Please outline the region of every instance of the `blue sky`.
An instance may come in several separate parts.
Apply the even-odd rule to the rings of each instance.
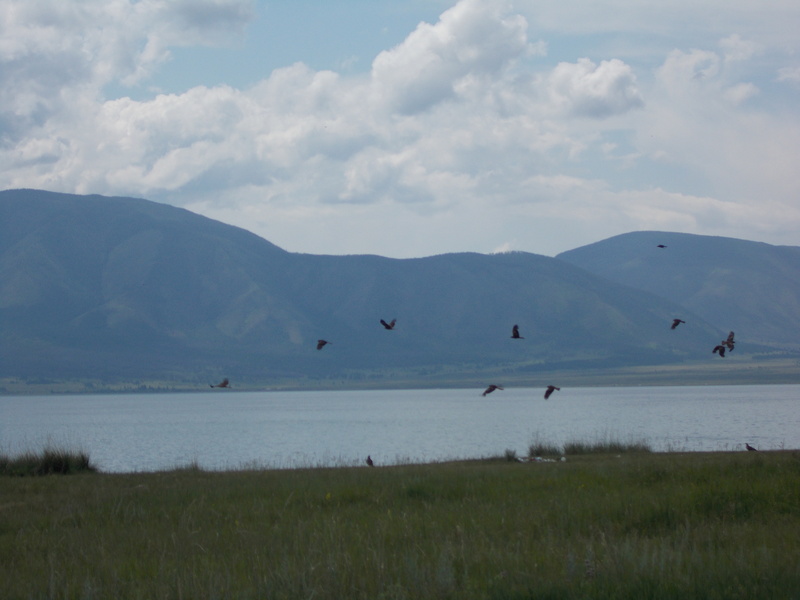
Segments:
[[[800,35],[800,4],[793,0],[666,0],[653,7],[634,0],[373,0],[268,2],[261,0],[4,0],[0,1],[0,189],[29,187],[68,192],[142,197],[179,206],[252,231],[288,250],[324,254],[372,253],[401,258],[462,251],[491,252],[520,250],[550,255],[631,230],[661,230],[736,237],[778,244],[800,244]]]

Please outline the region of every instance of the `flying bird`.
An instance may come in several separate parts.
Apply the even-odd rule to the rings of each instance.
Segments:
[[[394,319],[390,322],[388,324],[385,320],[381,319],[380,322],[386,330],[393,330],[395,326],[396,322],[396,319]]]
[[[321,350],[325,345],[331,343],[323,339],[319,339],[317,342],[316,348],[317,350]]]
[[[553,385],[548,385],[545,392],[544,397],[546,399],[548,399],[554,391],[560,391],[560,387],[557,387]]]
[[[658,248],[662,248],[662,249],[667,247],[666,245],[662,244],[658,244],[657,246]]]
[[[748,443],[745,444],[747,451],[757,451],[757,449]]]
[[[212,388],[228,388],[230,383],[228,378],[224,378],[219,384],[213,385],[215,384],[210,384],[211,389]]]
[[[721,344],[727,347],[729,351],[733,351],[735,342],[734,339],[734,332],[730,331],[728,336],[726,339],[721,342]]]
[[[374,465],[374,463],[369,454],[367,458],[366,457],[366,462],[369,467],[373,467]]]
[[[492,384],[488,386],[486,390],[482,393],[482,396],[486,396],[487,394],[491,393],[496,390],[501,390],[505,389],[501,386]]]
[[[512,333],[511,338],[514,339],[524,339],[524,337],[520,336],[519,331],[519,326],[515,324],[512,329]]]
[[[677,318],[674,318],[671,327],[673,330],[677,328],[679,324],[685,323],[685,321]]]
[[[724,357],[725,355],[725,346],[723,345],[716,345],[712,351],[712,355],[713,353],[717,353],[721,356],[719,357]]]

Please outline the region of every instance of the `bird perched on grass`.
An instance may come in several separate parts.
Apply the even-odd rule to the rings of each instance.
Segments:
[[[319,339],[317,342],[316,348],[317,350],[321,350],[324,346],[331,343],[323,339]]]
[[[745,444],[747,451],[757,451],[757,449],[748,443]]]
[[[492,384],[491,386],[490,384],[482,394],[482,396],[486,396],[487,394],[491,393],[496,390],[501,390],[505,389],[501,386]]]
[[[679,324],[685,323],[685,321],[678,318],[674,318],[671,327],[673,330],[677,328]]]
[[[520,335],[518,325],[514,324],[516,325],[513,325],[511,338],[514,339],[523,339],[525,338]]]
[[[370,455],[368,455],[366,459],[366,462],[369,467],[374,467],[374,461],[372,460]]]
[[[212,388],[228,388],[230,383],[228,378],[224,378],[221,382],[215,385],[214,384],[210,384],[211,389]]]
[[[544,397],[546,400],[552,395],[553,391],[560,391],[560,387],[557,387],[553,385],[548,385],[545,392]]]
[[[381,319],[380,322],[386,330],[393,330],[395,326],[396,322],[396,319],[394,319],[390,322],[388,324],[385,320]]]

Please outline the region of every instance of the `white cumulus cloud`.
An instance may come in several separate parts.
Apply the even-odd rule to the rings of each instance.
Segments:
[[[376,252],[398,257],[462,250],[516,249],[552,253],[635,228],[662,228],[745,237],[751,227],[788,243],[800,225],[795,158],[800,152],[800,123],[795,111],[765,104],[764,81],[747,78],[763,63],[771,65],[772,86],[794,94],[797,87],[773,83],[798,81],[791,53],[769,45],[762,20],[742,18],[721,35],[666,50],[616,56],[606,44],[563,60],[547,57],[548,14],[560,15],[557,4],[460,0],[431,23],[420,23],[403,41],[376,55],[367,73],[339,73],[294,62],[260,76],[248,87],[196,84],[170,94],[142,93],[152,72],[163,67],[175,47],[233,41],[254,19],[251,0],[87,0],[8,0],[0,5],[0,188],[40,187],[69,192],[141,196],[180,205],[249,229],[288,249],[326,253]],[[572,36],[640,28],[647,11],[605,11],[623,0],[602,0],[588,15],[572,23]],[[106,97],[109,84],[134,86],[136,97]],[[769,212],[752,208],[769,202]],[[752,20],[763,29],[748,31]]]
[[[581,58],[575,63],[559,63],[549,77],[549,91],[554,104],[569,114],[592,117],[604,117],[625,112],[633,108],[638,108],[645,104],[636,84],[636,78],[630,66],[617,59],[606,60],[597,65],[587,58]]]

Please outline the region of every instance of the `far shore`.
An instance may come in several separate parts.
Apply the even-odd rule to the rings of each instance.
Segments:
[[[800,360],[794,359],[761,360],[726,358],[724,362],[659,365],[604,369],[541,371],[514,370],[510,372],[491,370],[480,372],[439,374],[430,376],[365,374],[359,377],[320,379],[260,380],[255,378],[238,380],[231,375],[232,385],[226,390],[212,389],[205,380],[122,380],[112,381],[0,378],[0,395],[96,394],[123,393],[168,393],[205,392],[214,393],[272,391],[314,391],[408,389],[479,388],[489,381],[502,381],[506,387],[540,387],[557,380],[561,385],[572,387],[604,387],[799,384],[800,380]]]

